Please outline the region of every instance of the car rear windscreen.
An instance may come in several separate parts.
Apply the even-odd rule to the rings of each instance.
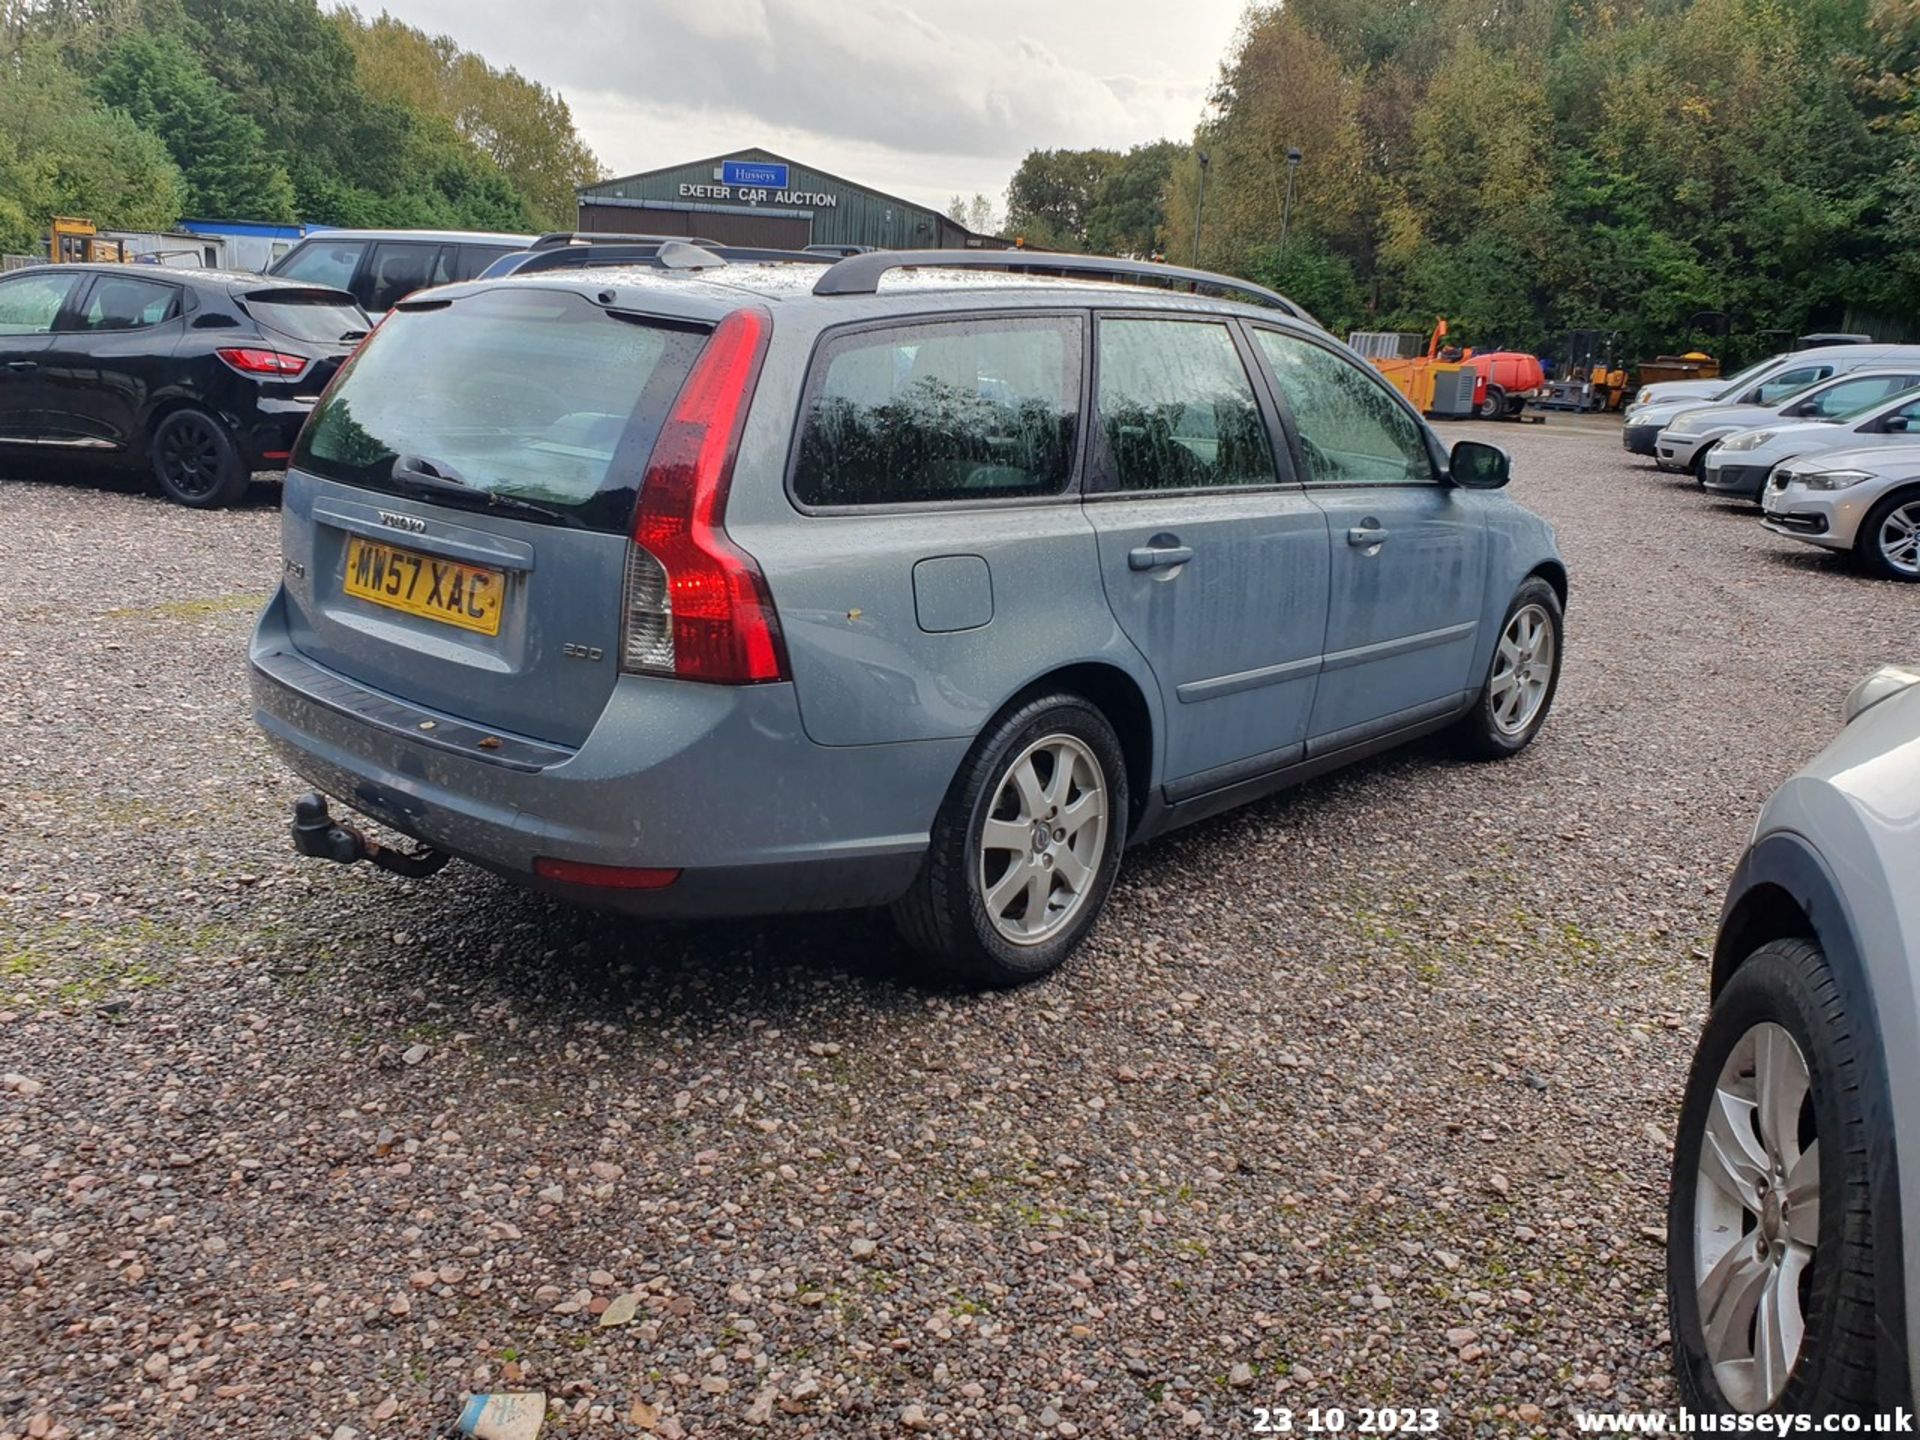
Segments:
[[[291,462],[298,469],[346,483],[479,510],[493,506],[521,516],[612,532],[626,529],[648,454],[668,410],[708,333],[705,328],[619,315],[566,291],[501,289],[449,301],[431,301],[394,311],[347,366],[305,426]]]
[[[247,310],[261,326],[290,339],[323,344],[352,344],[365,337],[372,323],[352,298],[334,291],[275,290],[255,293],[245,297]]]

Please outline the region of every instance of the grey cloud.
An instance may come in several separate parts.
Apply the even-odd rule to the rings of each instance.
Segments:
[[[950,30],[888,0],[713,0],[680,6],[593,0],[569,23],[532,42],[548,53],[526,57],[525,67],[551,82],[644,96],[651,103],[739,110],[773,124],[915,150],[987,156],[1017,153],[1029,144],[1089,144],[1157,128],[1158,111],[1187,108],[1167,88],[1127,78],[1111,82],[1076,68],[1042,44],[1018,37]]]

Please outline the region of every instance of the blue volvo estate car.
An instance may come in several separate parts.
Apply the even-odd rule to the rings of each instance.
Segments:
[[[543,891],[637,914],[688,917],[890,905],[910,943],[980,984],[1018,984],[1060,964],[1093,925],[1128,846],[1420,735],[1447,729],[1476,757],[1508,757],[1529,744],[1549,712],[1560,668],[1567,575],[1548,525],[1504,496],[1505,453],[1469,440],[1447,452],[1427,424],[1379,376],[1284,298],[1223,277],[1111,260],[960,252],[877,252],[828,263],[742,262],[669,240],[643,265],[550,270],[429,290],[400,302],[320,401],[291,461],[284,502],[284,576],[250,647],[256,720],[316,791],[297,802],[294,841],[307,854],[421,874],[456,856]],[[425,846],[385,845],[332,815],[329,798]]]

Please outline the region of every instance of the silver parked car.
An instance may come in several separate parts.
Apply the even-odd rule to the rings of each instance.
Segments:
[[[1920,363],[1920,346],[1878,345],[1832,345],[1781,354],[1742,372],[1715,389],[1705,398],[1715,404],[1752,404],[1769,406],[1844,369],[1857,370],[1871,366],[1890,368]],[[1646,402],[1636,401],[1623,416],[1623,445],[1628,451],[1658,459],[1658,436],[1681,411],[1706,403],[1698,393],[1678,397],[1670,391],[1668,397]],[[1691,387],[1700,382],[1663,382]]]
[[[1722,440],[1705,455],[1700,484],[1709,491],[1748,498],[1759,504],[1766,481],[1777,466],[1794,461],[1816,462],[1822,454],[1878,446],[1904,446],[1920,440],[1920,392],[1909,391],[1871,402],[1851,412],[1818,420],[1794,420],[1738,431]]]
[[[1920,669],[1889,667],[1855,687],[1842,734],[1768,800],[1733,878],[1712,959],[1712,1007],[1691,1066],[1676,1134],[1668,1218],[1668,1283],[1674,1353],[1682,1404],[1696,1411],[1831,1415],[1914,1408],[1920,1332],[1909,1323],[1920,1281],[1920,878]]]
[[[1769,530],[1825,548],[1851,551],[1869,573],[1892,579],[1920,582],[1920,446],[1881,446],[1827,453],[1775,467],[1763,496],[1763,522]]]
[[[1656,437],[1656,465],[1662,469],[1703,475],[1705,457],[1713,445],[1730,434],[1777,421],[1828,420],[1920,385],[1920,355],[1917,351],[1913,362],[1904,368],[1876,364],[1871,368],[1851,372],[1842,366],[1835,375],[1768,404],[1715,404],[1682,409]]]
[[[1282,298],[1214,275],[1074,257],[1070,273],[1198,283],[1264,303],[1042,274],[1044,256],[920,251],[737,265],[697,246],[664,242],[657,268],[559,270],[445,287],[400,302],[320,403],[292,459],[283,507],[284,578],[251,644],[256,719],[291,766],[332,798],[432,847],[428,855],[370,847],[314,797],[301,803],[294,834],[305,852],[421,872],[453,854],[545,891],[639,914],[703,916],[891,904],[910,942],[979,981],[1012,984],[1059,964],[1095,921],[1127,846],[1422,734],[1450,728],[1473,755],[1507,757],[1529,744],[1549,710],[1560,670],[1566,573],[1548,526],[1505,496],[1505,453],[1464,440],[1449,452],[1391,386]]]

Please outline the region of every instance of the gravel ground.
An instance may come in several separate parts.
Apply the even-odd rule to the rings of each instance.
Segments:
[[[1670,1404],[1660,1248],[1668,1132],[1704,996],[1705,957],[1722,889],[1763,795],[1832,734],[1843,690],[1876,662],[1911,658],[1915,595],[1760,530],[1752,516],[1625,459],[1614,426],[1559,420],[1497,432],[1517,456],[1516,496],[1556,521],[1573,574],[1567,674],[1544,737],[1515,763],[1470,767],[1428,744],[1185,832],[1134,856],[1092,941],[1061,976],[1017,994],[970,996],[918,978],[875,917],[687,927],[627,925],[556,907],[458,865],[427,883],[294,860],[283,837],[293,783],[250,731],[241,666],[247,627],[278,566],[274,487],[228,514],[188,514],[121,485],[9,483],[0,582],[0,1436],[386,1437],[440,1434],[469,1390],[541,1386],[555,1399],[544,1435],[1245,1435],[1262,1405],[1434,1405],[1451,1435],[1570,1429],[1572,1410]]]

